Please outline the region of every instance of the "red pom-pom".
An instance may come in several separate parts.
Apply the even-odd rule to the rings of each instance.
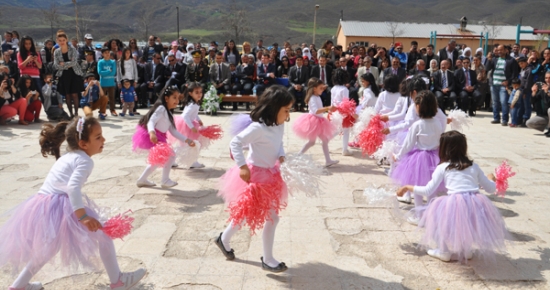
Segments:
[[[496,184],[496,188],[497,190],[496,195],[503,197],[504,197],[505,193],[508,188],[508,179],[516,174],[517,173],[513,172],[511,167],[506,160],[504,160],[501,165],[496,168],[495,170]]]
[[[210,126],[201,128],[199,131],[200,135],[212,140],[218,140],[222,138],[223,136],[223,132],[222,128],[218,125],[212,125]]]
[[[159,142],[150,150],[147,162],[152,165],[160,166],[164,166],[165,163],[171,158],[169,157],[175,156],[175,154],[170,146],[166,143],[162,142]]]
[[[356,105],[355,101],[348,99],[344,99],[337,107],[337,111],[342,115],[344,119],[342,124],[343,128],[348,128],[352,127],[355,122],[355,120],[354,116],[356,113]]]
[[[381,147],[384,140],[386,136],[381,132],[384,128],[384,122],[380,120],[380,115],[373,116],[368,125],[358,136],[358,142],[362,151],[363,155],[371,156],[373,154]]]
[[[133,224],[134,218],[125,214],[132,211],[128,211],[123,214],[119,214],[111,218],[104,223],[102,230],[109,238],[114,239],[120,238],[121,240],[130,233],[133,227],[132,222]]]

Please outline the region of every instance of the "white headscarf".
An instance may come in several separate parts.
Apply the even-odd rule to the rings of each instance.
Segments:
[[[481,52],[481,56],[482,60],[481,63],[484,64],[486,59],[486,58],[483,54],[483,48],[480,47],[476,49],[476,55],[480,52]]]
[[[186,48],[187,52],[183,58],[184,58],[183,62],[188,63],[189,63],[193,61],[193,56],[192,58],[191,51],[192,53],[194,49],[194,45],[192,44],[188,44]]]
[[[466,47],[463,51],[462,57],[463,56],[465,58],[469,58],[471,62],[472,58],[471,51],[471,48],[470,47]],[[470,55],[468,56],[465,54],[468,52],[470,52]]]
[[[302,51],[302,56],[307,56],[309,61],[310,59],[311,61],[312,56],[309,50],[310,49],[306,47],[306,49],[305,47]]]

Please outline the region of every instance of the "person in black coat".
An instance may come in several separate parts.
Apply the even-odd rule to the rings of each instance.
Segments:
[[[446,47],[441,49],[438,54],[440,63],[444,60],[449,60],[450,64],[449,69],[453,70],[455,69],[454,65],[456,61],[459,57],[459,53],[456,49],[456,40],[452,39],[451,39]]]
[[[209,71],[209,67],[201,60],[201,52],[198,50],[194,50],[191,54],[193,58],[193,62],[187,66],[185,73],[185,78],[186,86],[189,86],[193,82],[199,82],[203,88],[204,93],[207,88],[207,84]]]
[[[163,47],[158,37],[151,35],[148,40],[148,44],[143,47],[142,51],[142,55],[147,62],[152,62],[154,52],[155,53],[161,54],[163,51]]]
[[[327,57],[323,55],[319,57],[319,65],[313,67],[310,74],[310,77],[315,77],[319,79],[325,83],[327,87],[321,96],[322,101],[324,106],[330,106],[331,102],[331,97],[330,92],[333,86],[332,79],[332,66],[327,65]]]
[[[257,68],[257,77],[258,79],[256,87],[256,93],[259,97],[265,89],[269,87],[275,83],[276,73],[276,69],[274,64],[270,63],[270,55],[265,53],[262,57],[262,63]]]
[[[454,74],[455,76],[455,84],[457,95],[458,93],[460,107],[463,112],[468,112],[469,116],[474,116],[474,112],[481,97],[481,94],[478,89],[477,80],[477,75],[475,71],[470,69],[470,60],[466,57],[463,61],[463,69],[457,69]]]
[[[290,68],[289,73],[289,85],[290,83],[289,92],[295,97],[294,108],[297,111],[303,111],[305,106],[304,102],[305,96],[307,89],[307,83],[310,77],[309,68],[303,66],[303,58],[296,58],[296,65]]]
[[[165,72],[165,68],[162,62],[160,62],[161,56],[156,52],[153,56],[153,62],[147,63],[144,67],[144,82],[140,86],[141,94],[146,95],[149,90],[153,90],[153,95],[151,101],[153,104],[156,100],[158,95],[165,85],[165,80],[164,76]]]
[[[401,67],[401,64],[399,58],[395,57],[394,56],[391,63],[391,67],[385,69],[384,72],[384,76],[387,76],[392,74],[397,75],[400,83],[405,79],[407,75],[406,70]]]
[[[439,106],[444,113],[447,106],[455,109],[456,97],[454,75],[449,69],[450,64],[449,60],[445,60],[441,62],[441,70],[437,71],[432,74],[433,80],[434,92],[437,98]]]
[[[175,85],[183,91],[183,87],[185,84],[185,73],[187,69],[187,65],[185,63],[181,63],[177,62],[177,60],[174,55],[168,55],[168,64],[165,68],[164,78],[167,79],[166,86],[171,86]]]

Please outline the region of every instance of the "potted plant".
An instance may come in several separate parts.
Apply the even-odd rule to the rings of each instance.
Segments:
[[[223,98],[223,94],[217,95],[217,91],[215,87],[214,86],[210,84],[208,89],[205,93],[202,102],[202,108],[205,112],[205,113],[213,115],[217,115],[217,112],[220,108],[220,104]]]

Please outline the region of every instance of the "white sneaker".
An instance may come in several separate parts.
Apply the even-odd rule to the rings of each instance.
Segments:
[[[419,218],[415,216],[411,216],[407,218],[407,222],[413,225],[414,225],[418,226],[419,222]]]
[[[138,180],[136,184],[138,188],[145,187],[152,187],[156,185],[154,182],[148,180],[142,181],[143,180]]]
[[[147,273],[145,269],[141,268],[133,272],[123,273],[121,273],[120,277],[118,282],[110,285],[111,289],[116,290],[125,290],[130,289],[138,283],[146,274]]]
[[[441,260],[441,261],[448,262],[451,260],[451,253],[443,253],[438,249],[431,249],[427,251],[427,253],[428,255]]]
[[[170,188],[175,186],[179,184],[178,183],[174,181],[170,180],[166,181],[168,182],[164,182],[161,184],[161,188]]]
[[[329,167],[333,165],[337,164],[340,162],[337,160],[331,160],[325,164],[325,167]]]
[[[352,156],[353,154],[348,150],[343,150],[342,153],[343,156]]]
[[[402,202],[407,204],[411,204],[411,198],[410,194],[405,194],[402,196],[397,196],[397,200],[400,202]]]
[[[205,166],[205,165],[200,163],[196,161],[191,165],[191,167],[189,168],[195,169],[204,168]]]
[[[8,290],[42,290],[44,289],[41,283],[39,282],[31,282],[30,284],[29,282],[25,288],[19,288],[9,287]]]

